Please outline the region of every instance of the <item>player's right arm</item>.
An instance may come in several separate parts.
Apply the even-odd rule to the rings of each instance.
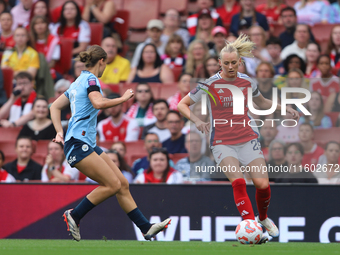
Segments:
[[[56,131],[56,138],[52,140],[55,142],[64,144],[63,131],[63,129],[61,121],[61,110],[70,104],[70,102],[66,95],[64,94],[63,94],[57,98],[52,104],[50,108],[50,110],[52,122]]]
[[[204,93],[203,90],[199,90],[200,84],[198,87],[193,90],[181,100],[177,106],[178,111],[186,118],[193,122],[196,126],[197,128],[200,132],[208,134],[210,129],[210,123],[206,123],[202,121],[190,110],[189,106],[194,104],[199,101],[202,93]]]
[[[95,109],[106,109],[123,103],[128,100],[134,96],[133,90],[132,89],[128,89],[123,95],[122,97],[113,99],[108,99],[102,96],[102,94],[98,91],[90,91],[92,92],[88,94],[88,96],[92,104]]]

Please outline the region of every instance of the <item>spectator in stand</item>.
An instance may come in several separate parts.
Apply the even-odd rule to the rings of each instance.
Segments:
[[[30,137],[18,137],[15,143],[17,157],[14,161],[10,162],[3,166],[3,168],[17,180],[25,181],[34,180],[41,180],[41,174],[42,166],[33,160],[31,158],[33,152],[33,148],[32,141]]]
[[[227,25],[231,24],[232,17],[236,14],[240,12],[241,8],[239,2],[236,0],[224,0],[222,5],[216,9],[216,11],[219,15],[222,20],[223,24],[224,25],[229,24]]]
[[[179,80],[177,84],[179,91],[177,92],[167,100],[169,105],[169,109],[177,111],[177,106],[181,99],[190,92],[190,81],[193,77],[191,74],[187,73],[182,73],[179,78]]]
[[[85,64],[83,62],[79,61],[75,61],[73,64],[73,73],[74,81],[79,77],[83,69],[84,71],[85,69]]]
[[[133,141],[137,141],[139,136],[140,130],[138,123],[135,119],[130,119],[123,113],[122,108],[122,104],[120,104],[110,108],[110,114],[111,116],[99,122],[97,127],[97,131],[100,137],[100,141],[113,141],[111,142],[122,141],[129,142]],[[118,98],[122,97],[118,94],[115,93],[109,97],[112,99]]]
[[[136,86],[135,93],[134,103],[129,109],[126,114],[129,118],[137,119],[140,127],[143,127],[151,124],[155,122],[156,122],[156,118],[153,114],[152,112],[152,108],[154,100],[151,88],[147,83],[141,83]]]
[[[279,38],[275,37],[271,37],[267,40],[266,44],[266,48],[271,58],[271,62],[273,65],[275,72],[276,75],[281,75],[285,73],[283,62],[280,56],[282,49],[281,42]]]
[[[307,24],[313,26],[314,24],[321,23],[328,23],[329,17],[329,3],[326,4],[324,1],[318,0],[303,0],[299,1],[294,4],[294,8],[296,12],[299,24],[300,23],[302,23]]]
[[[30,24],[30,37],[32,46],[38,53],[42,53],[44,55],[50,69],[51,74],[54,79],[58,78],[56,77],[62,78],[61,74],[57,74],[54,68],[57,61],[60,60],[60,42],[58,37],[54,35],[50,34],[49,27],[48,29],[49,23],[46,17],[42,16],[35,16],[32,20]]]
[[[332,112],[340,112],[340,92],[334,93],[336,92],[334,92],[329,95],[325,104],[324,111],[326,114]]]
[[[110,0],[86,0],[85,3],[84,8],[82,12],[82,18],[84,21],[91,22],[96,22],[101,23],[104,25],[103,36],[104,38],[108,36],[112,36],[110,35],[115,32],[113,28],[113,24],[112,19],[115,15],[117,11],[116,8],[114,1]]]
[[[125,143],[121,141],[116,141],[118,142],[114,142],[110,148],[110,150],[114,150],[117,151],[122,158],[125,158],[126,154],[127,151]]]
[[[275,171],[275,167],[287,166],[287,162],[284,154],[285,142],[275,139],[270,143],[269,148],[269,160],[267,163],[269,181],[274,182],[276,178],[280,175],[280,171]]]
[[[266,98],[270,100],[272,100],[272,94],[273,96],[272,88],[275,87],[273,83],[273,78],[275,74],[275,72],[274,68],[271,63],[267,62],[262,62],[257,66],[256,71],[256,75],[258,83],[258,88],[262,95]]]
[[[149,133],[145,136],[144,143],[144,149],[146,150],[147,154],[150,154],[154,148],[162,148],[162,144],[160,143],[158,135],[154,133]],[[149,156],[145,156],[134,161],[133,164],[132,170],[135,175],[137,175],[143,172],[144,170],[149,168],[150,161],[149,160]],[[174,167],[174,164],[172,160],[170,160],[169,163],[171,167]]]
[[[106,84],[119,84],[119,83],[127,81],[128,78],[130,73],[130,62],[126,59],[117,54],[118,47],[117,46],[116,40],[112,37],[107,37],[102,40],[101,46],[107,54],[107,64],[103,74],[100,79],[100,80]]]
[[[204,69],[204,62],[209,56],[209,49],[205,42],[197,39],[190,43],[188,50],[187,57],[186,65],[185,68],[185,72],[193,74],[194,79],[195,78],[205,78]]]
[[[317,61],[319,57],[321,54],[321,49],[319,44],[312,42],[311,42],[307,45],[306,54],[306,72],[305,77],[308,78],[313,78],[320,77],[320,73],[318,69],[317,68]]]
[[[340,56],[340,25],[337,25],[333,27],[328,44],[327,49],[325,53],[331,57],[332,62],[332,67],[339,68],[340,68],[340,60],[339,62]]]
[[[281,43],[282,49],[291,44],[295,41],[294,35],[297,24],[297,18],[295,9],[289,6],[287,7],[282,9],[281,12],[280,16],[281,16],[282,23],[286,29],[286,31],[282,32],[279,37],[279,40],[280,38],[282,45]],[[309,32],[311,41],[315,41],[310,29],[309,28]]]
[[[35,16],[42,16],[46,18],[48,24],[50,24],[51,20],[51,18],[49,10],[48,2],[46,2],[43,0],[37,0],[32,6],[30,13],[29,21],[27,22],[23,25],[26,29],[30,30],[30,24]],[[51,26],[52,28],[52,25]]]
[[[198,16],[201,10],[205,9],[209,9],[211,17],[212,17],[214,21],[217,26],[223,26],[223,25],[222,21],[217,12],[216,9],[212,8],[214,1],[212,0],[197,0],[197,2],[198,12],[189,16],[187,19],[186,24],[189,32],[191,36],[194,36],[196,33],[196,29],[198,22]]]
[[[54,88],[55,94],[55,98],[57,98],[61,95],[70,87],[71,83],[70,81],[64,79],[60,79],[55,85]],[[62,125],[64,128],[68,126],[68,123],[71,116],[71,112],[70,105],[68,106],[62,110],[61,111],[61,119]]]
[[[240,25],[244,24],[248,24],[249,26],[258,25],[262,27],[266,32],[266,38],[268,38],[269,33],[268,35],[269,27],[267,21],[266,16],[260,13],[255,10],[255,0],[240,0],[240,2],[241,8],[240,13],[233,15],[230,28],[230,32],[236,36],[238,36],[240,31]]]
[[[60,37],[61,38],[68,38],[74,40],[74,47],[72,51],[73,56],[77,56],[80,52],[86,50],[90,42],[91,38],[91,30],[89,25],[86,21],[82,20],[81,13],[79,7],[76,2],[72,1],[68,1],[63,4],[62,9],[61,15],[58,23],[54,25],[51,31],[52,34]]]
[[[284,125],[286,126],[281,125],[277,127],[278,132],[275,138],[275,139],[284,141],[286,143],[292,143],[299,142],[299,136],[298,138],[299,128],[299,124],[297,121],[290,119],[291,118],[287,115],[283,115]],[[291,105],[287,105],[287,107],[292,107]]]
[[[32,106],[37,94],[33,89],[33,79],[30,73],[26,72],[19,72],[15,77],[16,82],[16,86],[7,102],[0,108],[0,123],[2,127],[10,127],[21,126],[23,125],[33,118]]]
[[[314,128],[315,129],[324,129],[331,128],[332,126],[332,122],[330,118],[330,117],[325,115],[323,109],[324,109],[324,105],[322,96],[320,93],[316,91],[312,91],[311,94],[311,98],[307,103],[307,108],[311,114],[310,116],[306,115],[307,116],[301,116],[300,120],[298,121],[301,123],[310,123]]]
[[[279,175],[274,182],[279,183],[317,183],[317,181],[311,172],[306,171],[306,170],[302,164],[303,154],[304,156],[304,151],[302,145],[298,143],[290,143],[292,144],[288,144],[285,148],[285,156],[287,163],[289,171],[290,172],[284,172]]]
[[[198,14],[198,21],[196,30],[196,34],[190,38],[190,44],[193,40],[198,39],[203,40],[208,46],[209,49],[212,49],[214,45],[213,41],[212,32],[212,31],[215,26],[214,20],[213,19],[210,14],[210,11],[207,9],[202,9]]]
[[[0,13],[6,12],[10,10],[10,7],[8,5],[8,1],[6,0],[0,0]],[[1,32],[1,28],[0,30]]]
[[[287,84],[286,82],[287,87],[300,88],[309,89],[304,76],[301,70],[300,69],[296,69],[294,68],[289,71],[287,75]],[[286,97],[290,99],[295,98],[303,98],[306,96],[302,93],[287,93]]]
[[[294,33],[294,37],[295,41],[291,44],[287,46],[282,50],[281,55],[281,59],[285,60],[289,55],[294,54],[298,55],[301,58],[305,61],[306,59],[306,50],[307,46],[310,41],[309,27],[305,24],[298,24]]]
[[[215,167],[215,163],[208,157],[201,153],[202,141],[199,133],[191,132],[186,135],[185,142],[185,147],[189,153],[188,157],[183,158],[178,161],[175,166],[175,169],[181,173],[184,181],[191,181],[189,180],[198,181],[210,181],[213,177],[207,169],[209,167]],[[198,166],[203,172],[197,172],[196,167]]]
[[[260,62],[264,61],[267,62],[271,61],[271,57],[266,48],[266,36],[265,32],[262,27],[258,26],[259,25],[255,25],[251,27],[250,26],[249,32],[250,40],[254,42],[256,44],[256,48],[252,51],[254,58],[246,58],[244,59],[247,70],[249,75],[255,78],[256,74],[256,69]]]
[[[214,27],[211,33],[213,38],[214,45],[212,49],[209,50],[209,54],[212,56],[218,56],[218,58],[221,51],[225,45],[227,37],[227,32],[225,28],[220,26],[215,26],[217,27]]]
[[[20,26],[24,25],[25,23],[29,22],[29,19],[31,11],[32,6],[34,2],[34,0],[20,0],[20,3],[15,6],[11,9],[11,13],[13,17],[13,24],[12,28],[13,30]]]
[[[286,5],[280,0],[268,0],[267,3],[265,3],[261,4],[256,7],[256,11],[266,16],[267,20],[269,25],[280,24],[280,13],[282,9],[286,7]]]
[[[186,53],[186,48],[183,42],[182,37],[176,34],[173,34],[169,39],[166,46],[165,50],[165,54],[161,56],[162,62],[166,65],[171,69],[178,68],[184,68],[186,62],[186,58],[185,51]]]
[[[25,124],[21,130],[18,136],[19,137],[23,136],[32,138],[32,140],[50,140],[55,138],[56,132],[53,125],[51,120],[47,117],[49,116],[48,101],[44,98],[37,98],[34,102],[32,108],[34,119]]]
[[[219,60],[218,56],[210,56],[204,63],[204,67],[205,77],[208,78],[212,76],[213,76],[220,71],[220,67]],[[190,87],[189,88],[190,90]],[[176,108],[177,110],[177,107]]]
[[[1,67],[9,67],[13,69],[15,75],[22,71],[26,71],[30,73],[34,79],[40,66],[38,54],[33,48],[29,46],[29,37],[28,33],[26,29],[22,27],[18,27],[14,32],[15,49],[11,50],[6,50],[3,55],[1,63]]]
[[[310,90],[319,92],[322,95],[323,101],[326,101],[328,97],[331,93],[336,93],[340,91],[339,77],[336,76],[332,74],[332,72],[331,59],[329,55],[320,55],[317,61],[317,67],[320,72],[321,75],[316,79],[311,79],[310,84]]]
[[[261,147],[265,160],[268,161],[269,155],[269,146],[270,144],[275,138],[278,133],[278,131],[277,126],[275,121],[264,121],[264,123],[262,127],[260,129],[260,137],[262,138],[260,144],[261,142]]]
[[[189,44],[190,36],[189,31],[185,29],[180,27],[180,16],[179,12],[175,9],[168,9],[165,14],[165,16],[163,20],[164,25],[164,29],[160,39],[162,42],[166,44],[171,36],[175,34],[180,36],[185,46],[185,48],[187,48]]]
[[[148,22],[147,27],[147,32],[148,38],[142,43],[138,44],[138,45],[135,50],[131,63],[131,68],[135,68],[138,66],[143,50],[147,44],[152,44],[156,46],[156,50],[160,56],[164,54],[166,45],[166,42],[161,40],[161,36],[164,29],[164,25],[162,21],[161,20],[153,19]]]
[[[62,145],[51,141],[48,145],[48,154],[46,157],[45,163],[42,169],[41,176],[41,181],[46,182],[50,181],[53,182],[64,182],[75,181],[79,180],[79,172],[76,168],[72,168],[68,163],[65,156]]]
[[[4,84],[3,73],[0,67],[0,110],[1,108],[7,101],[7,97],[6,92],[4,88]],[[0,111],[1,113],[1,109]]]
[[[5,170],[2,167],[5,161],[5,157],[4,153],[0,150],[0,183],[3,182],[7,183],[14,182],[16,181],[14,177]]]
[[[300,140],[300,144],[303,146],[304,152],[302,163],[303,167],[304,166],[306,165],[311,166],[312,163],[315,167],[318,162],[320,156],[324,154],[324,150],[313,141],[314,139],[314,130],[312,125],[308,123],[302,123],[299,127],[299,131],[298,135]]]
[[[159,138],[161,143],[170,138],[171,134],[168,128],[167,127],[166,118],[167,114],[169,111],[169,106],[166,100],[162,99],[159,99],[154,101],[152,108],[153,113],[157,120],[156,122],[150,125],[146,126],[143,130],[142,139],[144,139],[148,133],[153,133],[157,134]]]
[[[322,170],[324,171],[314,171],[313,173],[315,177],[316,177],[319,184],[340,184],[340,173],[338,170],[337,165],[339,164],[340,154],[340,146],[339,142],[331,141],[326,144],[324,155],[320,156],[318,163],[318,168],[320,164]]]
[[[181,173],[172,168],[169,163],[170,157],[169,159],[169,154],[165,148],[154,148],[149,155],[150,160],[150,164],[149,168],[144,170],[144,172],[137,175],[133,183],[140,183],[138,184],[149,183],[160,183],[175,184],[179,184],[183,182],[183,178]]]
[[[170,154],[181,153],[187,153],[187,151],[185,147],[185,136],[181,131],[184,125],[183,119],[179,113],[180,112],[174,111],[173,110],[168,112],[166,119],[167,123],[167,126],[171,134],[171,137],[162,143],[162,147],[168,148],[167,149]]]
[[[150,82],[155,83],[174,83],[174,76],[172,71],[167,65],[163,64],[161,59],[158,53],[155,45],[151,43],[145,45],[141,53],[141,57],[140,57],[138,65],[136,68],[132,68],[128,78],[127,83],[135,82],[142,83]]]
[[[340,7],[339,0],[336,1],[331,4],[330,11],[332,23],[340,23]]]
[[[285,74],[277,77],[274,82],[275,86],[279,88],[280,89],[287,86],[286,79],[289,72],[294,69],[299,69],[302,73],[304,78],[304,74],[306,70],[306,65],[304,61],[297,55],[295,54],[291,54],[285,59],[283,65],[284,63]],[[296,77],[292,77],[290,78],[294,78]]]
[[[132,172],[130,167],[122,156],[116,150],[112,149],[109,150],[105,152],[120,170],[129,183],[132,183],[133,181],[134,176]],[[97,183],[91,179],[88,176],[85,180],[93,183]]]
[[[1,28],[0,39],[0,51],[4,51],[7,49],[12,49],[15,45],[15,44],[12,27],[13,22],[13,18],[11,13],[9,12],[4,12],[0,14],[0,24]]]

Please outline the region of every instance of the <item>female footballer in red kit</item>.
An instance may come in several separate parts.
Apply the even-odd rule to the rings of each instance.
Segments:
[[[246,124],[254,121],[248,114],[248,96],[252,96],[253,102],[261,109],[269,109],[272,105],[272,101],[264,98],[260,93],[258,89],[255,81],[244,74],[238,72],[239,65],[242,64],[242,57],[253,57],[252,51],[256,45],[248,39],[248,36],[243,34],[238,37],[237,40],[231,43],[227,41],[225,47],[220,51],[219,62],[222,70],[202,83],[199,82],[198,86],[182,99],[178,105],[179,112],[194,123],[199,131],[207,133],[210,132],[210,147],[216,162],[220,169],[228,169],[224,172],[232,184],[235,204],[243,220],[250,219],[254,221],[255,217],[252,205],[246,190],[246,184],[240,167],[240,163],[248,169],[258,169],[266,165],[258,138],[259,137],[258,128]],[[267,212],[271,197],[271,193],[267,171],[250,171],[250,175],[256,188],[256,201],[259,214],[257,221],[264,226],[270,236],[275,237],[279,236],[279,231],[276,225],[267,217]],[[189,108],[189,106],[201,100],[201,96],[209,91],[211,95],[218,95],[217,104],[207,96],[207,103],[210,119],[209,123],[202,122]],[[233,115],[233,105],[235,98],[229,89],[223,88],[223,84],[234,85],[241,90],[244,96],[244,113],[241,115]],[[291,108],[287,108],[287,114],[291,115],[293,119],[298,120],[299,116],[298,112]],[[218,119],[230,120],[222,125],[218,125],[213,121]],[[268,237],[263,237],[260,242],[261,243],[268,241]],[[252,95],[248,95],[248,88],[252,87]],[[277,111],[281,111],[281,105],[277,105]],[[245,125],[237,124],[235,123],[245,123]],[[231,125],[231,121],[236,124]],[[242,98],[237,97],[238,100]]]

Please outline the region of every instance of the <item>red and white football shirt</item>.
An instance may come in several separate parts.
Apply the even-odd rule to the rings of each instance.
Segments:
[[[314,144],[310,152],[309,153],[305,153],[302,160],[302,164],[303,166],[308,165],[306,166],[310,167],[312,163],[313,164],[315,165],[315,168],[320,156],[324,154],[324,149],[319,146],[316,144]]]
[[[219,73],[218,73],[201,83],[189,93],[189,97],[195,102],[200,101],[203,94],[206,94],[211,126],[210,131],[210,146],[219,145],[232,145],[246,142],[259,137],[259,133],[257,127],[250,127],[252,126],[256,126],[251,116],[248,115],[248,108],[247,104],[248,96],[248,88],[252,88],[252,94],[251,96],[256,97],[260,95],[256,82],[247,75],[240,73],[237,74],[237,78],[233,81],[227,81],[223,79]],[[233,85],[239,88],[243,94],[243,98],[239,98],[238,100],[244,100],[244,113],[241,115],[233,115],[233,109],[234,99],[230,90],[226,88],[218,88],[222,84],[227,85]],[[228,122],[224,124],[214,124],[214,119],[216,123],[222,123],[226,121]]]
[[[140,128],[137,121],[133,119],[128,118],[125,114],[123,116],[119,123],[117,124],[114,123],[111,116],[99,122],[97,128],[98,134],[99,132],[100,141],[114,141],[112,142],[123,141],[128,142],[133,141],[137,141],[139,136],[140,130]]]
[[[84,42],[89,43],[91,39],[91,30],[89,25],[86,21],[82,20],[77,28],[74,26],[69,27],[65,27],[62,33],[61,34],[60,27],[60,23],[58,23],[51,29],[51,33],[56,36],[58,36],[61,38],[70,38],[79,43]]]
[[[320,93],[322,96],[325,104],[325,101],[331,93],[336,93],[340,91],[340,84],[339,77],[335,76],[332,77],[332,78],[325,80],[324,80],[320,78],[311,79],[310,86],[310,91],[316,91]]]

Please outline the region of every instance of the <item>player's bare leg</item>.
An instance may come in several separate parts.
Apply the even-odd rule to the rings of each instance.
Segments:
[[[271,196],[271,192],[269,182],[268,173],[263,166],[266,166],[265,160],[262,158],[257,158],[248,164],[249,169],[253,171],[250,171],[250,175],[256,188],[256,198],[257,206],[259,214],[257,221],[264,226],[268,232],[269,236],[276,237],[279,235],[279,231],[276,225],[268,218],[267,213],[270,202]]]
[[[129,184],[127,180],[119,169],[112,161],[107,155],[106,153],[102,153],[100,156],[110,167],[115,175],[117,176],[120,181],[121,185],[120,189],[116,195],[118,201],[121,207],[128,215],[130,219],[134,221],[134,217],[130,217],[130,214],[136,212],[134,211],[139,210],[130,192],[129,188]],[[167,219],[162,222],[150,225],[148,221],[148,227],[140,228],[145,238],[145,239],[149,240],[154,237],[161,231],[167,228],[170,223],[171,219]],[[142,214],[138,217],[143,217],[145,222],[146,221],[145,217]]]
[[[121,187],[121,183],[117,177],[103,159],[98,156],[94,151],[93,153],[84,158],[74,166],[83,173],[100,184],[100,186],[95,189],[83,199],[81,203],[73,210],[69,210],[65,211],[64,215],[64,219],[67,225],[68,230],[75,240],[80,241],[81,237],[80,238],[79,223],[81,218],[84,217],[87,212],[94,208],[94,207],[108,198],[114,195],[119,191]]]
[[[246,189],[246,183],[243,177],[243,174],[240,168],[240,162],[235,158],[230,156],[223,159],[220,164],[221,168],[226,167],[223,169],[231,170],[224,173],[232,184],[235,204],[240,214],[244,220],[248,219],[255,220],[254,212]]]

